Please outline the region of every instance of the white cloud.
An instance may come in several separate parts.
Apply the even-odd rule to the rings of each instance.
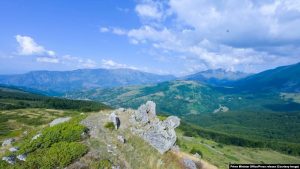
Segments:
[[[118,35],[126,35],[127,33],[127,31],[123,29],[115,27],[101,27],[100,30],[101,33],[108,33],[108,32]]]
[[[45,54],[50,56],[54,56],[55,54],[55,52],[51,50],[47,50],[42,46],[37,44],[34,40],[34,39],[28,36],[16,35],[15,37],[17,41],[19,44],[19,49],[18,54],[21,55],[40,55]]]
[[[97,67],[97,63],[93,60],[89,59],[87,59],[85,60],[81,62],[80,62],[82,67],[87,68],[93,68]]]
[[[234,1],[230,0],[226,1],[196,0],[168,0],[164,1],[142,0],[137,4],[135,9],[138,15],[141,19],[141,24],[140,28],[131,29],[120,35],[127,35],[130,43],[135,45],[146,44],[152,49],[156,50],[162,54],[166,51],[174,57],[187,56],[183,61],[186,66],[186,72],[194,71],[196,69],[215,68],[221,68],[231,70],[252,71],[259,71],[281,65],[294,63],[300,60],[300,49],[298,48],[300,39],[300,2],[292,0],[280,0],[260,1],[244,0]],[[150,19],[152,22],[145,22],[145,19]],[[290,52],[283,51],[288,48]]]
[[[299,1],[290,0],[256,1],[247,0],[231,1],[232,0],[224,1],[198,0],[170,0],[168,5],[176,17],[175,19],[181,24],[189,26],[194,28],[199,36],[203,38],[208,38],[219,41],[229,43],[233,41],[245,43],[245,40],[258,42],[263,41],[271,42],[279,38],[292,40],[296,38],[300,39],[300,12],[300,5]]]
[[[99,66],[99,64],[93,60],[88,58],[75,57],[70,55],[56,56],[55,52],[51,50],[47,50],[42,46],[36,43],[32,37],[26,36],[16,35],[15,37],[17,41],[19,44],[19,49],[18,54],[21,55],[31,55],[35,56],[36,61],[39,62],[56,64],[60,64],[73,67],[80,68],[94,68],[98,66]],[[100,31],[111,31],[107,28],[103,27],[104,28],[100,28]]]
[[[101,27],[100,30],[100,32],[105,33],[110,31],[109,28],[105,27]]]
[[[36,60],[38,62],[53,63],[59,63],[59,59],[58,58],[46,57],[37,57]]]
[[[97,62],[93,60],[88,58],[86,59],[82,58],[69,55],[65,55],[61,57],[62,63],[66,65],[71,65],[75,66],[79,68],[94,68],[98,66]]]
[[[109,69],[123,68],[136,69],[137,69],[136,67],[127,65],[125,64],[118,63],[112,60],[110,60],[102,59],[101,63],[101,67]]]
[[[112,28],[111,32],[112,30],[112,34],[113,33],[117,35],[126,35],[127,34],[126,30],[119,28]]]
[[[154,2],[149,1],[147,2],[145,4],[145,2],[141,4],[138,4],[135,8],[135,10],[139,16],[143,18],[156,19],[161,19],[163,15],[159,9],[158,3],[154,3]]]
[[[159,42],[170,43],[174,43],[177,41],[176,38],[173,33],[169,30],[165,28],[158,30],[150,26],[146,25],[140,28],[136,29],[133,29],[127,32],[129,33],[127,34],[133,44],[151,42]]]

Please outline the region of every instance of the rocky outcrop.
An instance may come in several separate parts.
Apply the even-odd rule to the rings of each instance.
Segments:
[[[4,140],[2,144],[3,148],[5,146],[9,146],[16,140],[14,138],[11,138]]]
[[[72,117],[65,117],[63,118],[58,118],[52,121],[49,125],[52,126],[62,123],[69,121],[71,118]]]
[[[167,120],[161,121],[159,120],[156,115],[156,105],[153,101],[148,101],[147,103],[140,106],[133,114],[131,118],[131,122],[133,125],[131,129],[133,133],[137,134],[162,154],[167,151],[175,144],[177,137],[176,138],[176,133],[174,129],[180,125],[180,120],[179,118],[175,116],[171,116],[166,119]]]
[[[115,127],[115,129],[118,129],[120,125],[120,120],[118,116],[117,116],[115,112],[112,112],[109,117],[110,121],[113,122],[113,123]]]
[[[1,158],[3,159],[1,160],[5,161],[10,164],[15,164],[16,163],[16,159],[15,156],[6,156]]]

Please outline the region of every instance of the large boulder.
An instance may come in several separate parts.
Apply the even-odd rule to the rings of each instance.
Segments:
[[[167,120],[161,121],[159,120],[156,115],[156,104],[152,101],[148,101],[147,103],[140,106],[137,111],[135,111],[131,120],[133,124],[132,131],[137,134],[162,154],[164,153],[174,146],[175,143],[177,138],[176,135],[175,128],[179,126],[180,124],[180,120],[179,118],[175,116],[171,116],[166,119]]]
[[[147,109],[146,105],[142,105],[137,109],[139,110],[135,111],[135,120],[141,123],[141,124],[145,124],[149,122],[149,119],[147,113]]]
[[[150,120],[154,118],[156,118],[156,104],[152,101],[147,101],[145,105],[146,105],[146,109],[148,116]]]
[[[157,123],[157,124],[155,127],[154,125],[152,126],[144,132],[141,135],[141,137],[162,154],[169,150],[175,143],[177,138],[176,135],[174,128],[165,128],[161,123]]]
[[[180,119],[178,117],[174,116],[169,116],[168,118],[163,121],[163,125],[167,128],[173,128],[173,129],[179,126],[180,124]]]
[[[156,104],[152,101],[147,101],[146,104],[141,105],[135,113],[135,119],[139,122],[143,124],[147,124],[150,121],[154,121],[152,120],[156,118]]]
[[[112,112],[109,117],[110,121],[113,122],[113,123],[115,127],[115,129],[118,129],[120,126],[120,120],[118,116],[117,116],[115,112]]]

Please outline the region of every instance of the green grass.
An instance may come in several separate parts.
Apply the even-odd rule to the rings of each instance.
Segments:
[[[4,139],[4,138],[17,137],[19,136],[25,131],[29,132],[33,129],[41,127],[49,123],[53,120],[60,117],[73,116],[80,114],[81,113],[77,111],[67,110],[56,110],[52,109],[34,108],[28,108],[26,109],[4,110],[0,110],[0,141]]]
[[[106,128],[110,130],[114,130],[115,128],[114,123],[112,122],[108,122],[103,126]]]
[[[10,110],[14,109],[31,108],[39,108],[60,109],[64,109],[82,111],[84,112],[97,111],[105,109],[109,109],[109,107],[101,103],[97,102],[90,101],[76,100],[65,99],[45,96],[41,95],[34,94],[15,89],[0,87],[0,110]]]
[[[101,159],[98,165],[98,168],[101,169],[111,169],[112,167],[112,163],[108,160],[107,159],[103,159],[102,161]]]
[[[238,146],[229,145],[221,144],[219,143],[199,136],[195,137],[188,137],[184,136],[182,131],[178,130],[177,134],[179,141],[179,145],[182,151],[196,153],[194,152],[202,153],[202,158],[207,161],[222,169],[228,168],[228,163],[275,163],[273,164],[282,163],[292,163],[296,164],[300,162],[300,156],[292,156],[283,154],[269,149],[257,148],[250,148]]]
[[[33,131],[26,136],[17,141],[14,145],[20,147],[19,151],[15,153],[6,152],[5,155],[16,154],[16,155],[25,153],[29,155],[28,156],[25,162],[17,161],[17,165],[10,165],[4,164],[7,162],[1,162],[0,166],[7,168],[14,168],[18,169],[33,168],[49,169],[54,168],[63,168],[67,166],[77,159],[82,156],[88,151],[88,147],[81,143],[82,139],[81,134],[86,131],[86,127],[78,123],[87,116],[81,115],[78,116],[74,117],[68,122],[63,123],[50,127],[43,128],[40,132],[41,136],[34,140],[32,140],[32,137],[37,134],[38,131]]]
[[[75,116],[83,112],[97,111],[106,109],[110,109],[110,107],[98,102],[63,99],[38,95],[26,92],[13,88],[0,87],[0,143],[4,138],[13,137],[17,137],[21,135],[24,131],[29,131],[34,128],[37,128],[46,124],[59,117]]]

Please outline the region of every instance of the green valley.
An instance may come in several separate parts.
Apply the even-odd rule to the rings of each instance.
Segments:
[[[190,81],[173,81],[169,82],[165,82],[153,85],[104,89],[96,89],[66,94],[69,98],[98,100],[114,107],[131,107],[136,108],[142,103],[148,100],[152,100],[157,103],[159,112],[163,115],[177,115],[185,121],[212,131],[216,131],[238,137],[251,140],[259,140],[263,142],[278,142],[284,144],[287,142],[294,144],[298,147],[300,136],[300,104],[290,99],[283,98],[282,94],[274,92],[258,93],[237,93],[230,88],[214,87],[209,86]],[[294,154],[299,154],[300,152],[296,147]],[[282,150],[290,154],[289,150]]]

